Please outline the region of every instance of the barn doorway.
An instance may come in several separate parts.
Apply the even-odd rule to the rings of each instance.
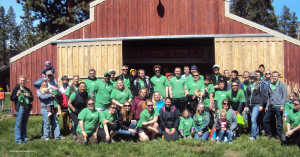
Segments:
[[[207,38],[205,39],[174,39],[152,40],[131,40],[123,41],[123,64],[128,65],[130,70],[132,68],[137,69],[142,68],[146,70],[146,75],[150,76],[154,75],[153,67],[156,63],[162,66],[162,74],[170,72],[174,72],[175,67],[181,67],[183,73],[183,66],[187,65],[190,67],[195,64],[202,75],[209,74],[213,74],[212,68],[215,62],[214,43],[214,38]]]

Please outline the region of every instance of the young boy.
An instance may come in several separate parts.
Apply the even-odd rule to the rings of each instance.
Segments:
[[[53,68],[51,65],[51,61],[45,61],[45,66],[43,70],[42,71],[42,77],[45,78],[46,76],[46,72],[50,70],[52,73],[53,75],[55,72],[54,66]]]
[[[4,111],[5,95],[5,93],[3,89],[4,88],[0,88],[0,107],[1,111]]]
[[[218,82],[219,88],[219,90],[215,92],[214,102],[217,114],[222,108],[222,102],[225,98],[226,100],[226,92],[227,92],[225,88],[225,82],[221,81],[222,82]]]

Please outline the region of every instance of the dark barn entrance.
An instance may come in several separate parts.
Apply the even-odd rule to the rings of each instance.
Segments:
[[[129,69],[133,68],[137,69],[142,68],[146,70],[146,75],[150,76],[154,75],[153,67],[156,63],[162,66],[162,74],[169,72],[174,72],[175,67],[181,67],[183,73],[183,66],[186,65],[190,66],[197,65],[198,69],[202,75],[209,74],[213,73],[212,68],[215,61],[214,50],[214,41],[213,37],[208,39],[162,39],[156,40],[133,40],[123,41],[123,63],[129,66]]]

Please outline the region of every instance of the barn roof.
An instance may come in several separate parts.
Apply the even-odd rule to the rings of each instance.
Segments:
[[[107,0],[96,0],[90,3],[90,18],[87,20],[70,28],[67,30],[54,36],[43,42],[17,55],[11,58],[10,61],[11,63],[36,50],[49,44],[54,43],[60,43],[59,39],[91,23],[95,20],[95,14],[94,16],[95,11],[94,7],[99,4]],[[300,46],[300,41],[276,31],[268,28],[256,23],[235,15],[230,13],[230,8],[229,1],[225,0],[225,16],[231,19],[262,31],[272,36],[278,37],[297,45]],[[221,35],[212,34],[210,35],[191,35],[169,36],[155,36],[147,37],[147,39],[152,38],[157,38],[155,39],[162,38],[188,38],[196,37],[194,38],[209,37],[224,37],[226,36],[221,34]],[[138,36],[140,37],[109,38],[100,38],[97,40],[124,40],[137,39],[141,39],[144,37]],[[232,37],[241,37],[244,35],[242,34],[234,34],[236,35],[232,35]],[[263,34],[257,35],[257,34],[253,34],[253,36],[268,36]],[[247,37],[251,36],[251,34],[249,35],[248,33]],[[87,41],[90,39],[86,39]],[[81,40],[79,41],[83,41],[85,40]],[[72,41],[68,41],[66,42],[70,42]],[[77,40],[72,40],[75,41]]]

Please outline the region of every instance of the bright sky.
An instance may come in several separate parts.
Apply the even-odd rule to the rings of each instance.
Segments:
[[[300,21],[300,10],[299,8],[300,4],[300,0],[273,0],[273,7],[274,5],[276,15],[277,15],[281,14],[283,6],[286,5],[289,7],[291,12],[296,12],[297,18],[298,16],[298,21]],[[18,24],[21,20],[20,16],[23,16],[22,6],[20,4],[16,3],[16,0],[0,0],[0,6],[4,6],[6,13],[9,8],[9,6],[12,6],[15,12],[17,17],[16,21],[17,21]]]

